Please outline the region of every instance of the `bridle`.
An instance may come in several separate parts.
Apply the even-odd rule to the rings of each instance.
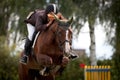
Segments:
[[[72,40],[68,40],[66,39],[62,41],[61,41],[60,37],[61,38],[60,34],[61,36],[61,31],[59,31],[59,27],[56,28],[58,29],[54,32],[55,36],[56,37],[60,38],[58,40],[59,43],[58,46],[63,53],[65,53],[65,50],[63,46],[66,42],[67,43],[71,44],[72,42]],[[63,28],[63,30],[64,30],[64,29]],[[66,34],[66,36],[67,36],[67,35]]]

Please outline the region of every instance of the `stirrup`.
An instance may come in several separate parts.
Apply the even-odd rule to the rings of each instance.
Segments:
[[[25,55],[23,56],[22,56],[19,62],[26,65],[27,64],[29,59],[28,60],[29,57]]]

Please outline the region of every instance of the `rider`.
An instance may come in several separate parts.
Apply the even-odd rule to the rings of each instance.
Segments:
[[[26,20],[25,21],[26,25],[27,23],[28,36],[25,43],[25,47],[24,45],[25,48],[23,57],[21,57],[20,62],[24,64],[26,64],[28,61],[28,57],[30,54],[31,50],[35,37],[39,30],[41,33],[42,30],[46,30],[46,28],[50,26],[52,24],[53,20],[48,21],[48,14],[52,12],[55,14],[58,14],[58,8],[56,4],[49,4],[46,8],[45,10],[39,10],[39,9],[29,13],[29,14]],[[59,13],[59,17],[61,18],[65,18],[62,16],[63,15]]]

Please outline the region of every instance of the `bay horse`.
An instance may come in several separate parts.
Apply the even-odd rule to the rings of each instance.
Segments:
[[[70,26],[72,22],[73,18],[72,18],[68,20],[60,20],[55,14],[51,14],[55,17],[55,19],[51,25],[47,30],[41,32],[38,36],[35,43],[33,50],[33,55],[32,53],[29,57],[29,62],[25,65],[21,63],[19,63],[19,69],[18,67],[19,75],[19,79],[22,80],[55,80],[55,76],[61,72],[62,72],[62,68],[63,69],[66,67],[69,60],[67,57],[68,57],[70,49],[72,37],[72,32]],[[24,50],[21,54],[22,57],[23,55]]]

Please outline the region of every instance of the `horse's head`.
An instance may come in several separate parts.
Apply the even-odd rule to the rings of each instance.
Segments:
[[[55,20],[53,24],[52,24],[50,28],[55,35],[55,36],[54,40],[56,44],[59,48],[60,50],[66,53],[70,53],[69,52],[71,48],[72,36],[72,32],[71,27],[70,27],[73,20],[73,16],[71,19],[67,20],[60,20],[55,14],[51,14],[55,17]]]

